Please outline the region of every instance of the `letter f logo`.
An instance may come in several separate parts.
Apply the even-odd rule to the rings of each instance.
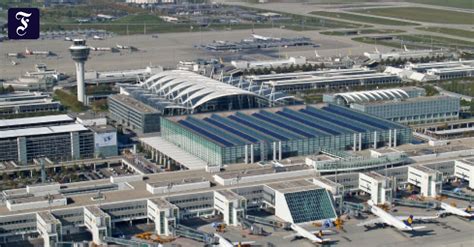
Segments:
[[[38,39],[40,32],[40,16],[39,9],[35,8],[10,8],[8,11],[8,35],[9,39]]]

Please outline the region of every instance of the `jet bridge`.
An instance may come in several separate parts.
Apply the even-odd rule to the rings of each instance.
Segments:
[[[391,179],[380,174],[375,172],[369,172],[365,173],[359,173],[359,189],[371,195],[371,200],[376,204],[384,204],[392,200],[392,183]]]
[[[442,182],[442,174],[438,171],[429,168],[425,166],[415,165],[408,167],[408,183],[412,184],[420,188],[420,195],[427,197],[435,197],[441,192]]]
[[[104,237],[111,236],[111,217],[97,206],[85,206],[84,209],[84,224],[87,228],[92,234],[93,238],[93,242],[98,245],[103,244]]]
[[[45,247],[55,247],[62,239],[62,225],[60,221],[52,214],[48,211],[45,211],[36,213],[37,223],[37,230],[39,234],[43,237]]]
[[[463,160],[459,160],[455,161],[454,175],[458,178],[465,180],[467,180],[469,183],[468,187],[472,189],[474,189],[474,159],[467,159]]]

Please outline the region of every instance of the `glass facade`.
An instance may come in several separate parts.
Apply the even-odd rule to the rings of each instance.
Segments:
[[[328,192],[324,189],[319,189],[315,190],[304,191],[289,193],[285,193],[285,198],[292,217],[294,223],[300,223],[333,218],[337,217],[331,198]]]
[[[108,101],[110,116],[113,120],[127,128],[144,133],[155,132],[160,131],[160,113],[148,106],[146,106],[142,103],[130,97],[123,95],[116,95],[108,97]]]
[[[458,119],[460,107],[460,100],[454,97],[442,96],[437,97],[422,97],[401,101],[379,102],[375,102],[364,104],[352,104],[351,108],[389,120],[406,124],[416,124],[451,120]]]
[[[39,135],[23,137],[15,137],[0,139],[0,161],[23,161],[30,162],[34,159],[44,156],[54,161],[67,161],[73,159],[71,150],[73,145],[71,142],[72,137],[70,132],[62,133],[43,135]],[[81,131],[78,133],[79,139],[79,158],[92,158],[94,155],[94,137],[92,131]]]
[[[356,138],[359,143],[359,133],[362,148],[372,147],[374,140],[379,148],[389,142],[390,133],[396,128],[397,138],[397,144],[409,143],[412,137],[410,129],[404,126],[361,113],[342,107],[331,105],[322,108],[299,106],[284,108],[272,108],[272,111],[266,110],[245,111],[222,114],[206,114],[202,116],[196,115],[185,117],[161,118],[161,131],[162,137],[188,152],[206,161],[211,165],[218,165],[277,159],[312,154],[322,149],[339,150],[351,149]]]

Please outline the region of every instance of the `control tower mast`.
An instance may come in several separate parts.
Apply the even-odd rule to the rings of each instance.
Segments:
[[[78,101],[85,103],[85,92],[84,71],[84,65],[88,58],[89,53],[91,49],[86,45],[86,41],[83,39],[73,39],[73,45],[69,48],[72,58],[75,62],[76,67],[77,93]]]

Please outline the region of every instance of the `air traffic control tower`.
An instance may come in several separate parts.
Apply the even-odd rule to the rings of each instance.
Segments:
[[[69,48],[72,58],[75,62],[76,67],[77,93],[78,101],[85,103],[85,92],[84,71],[84,65],[88,58],[89,53],[91,49],[86,45],[86,41],[83,39],[73,39],[73,45]]]

